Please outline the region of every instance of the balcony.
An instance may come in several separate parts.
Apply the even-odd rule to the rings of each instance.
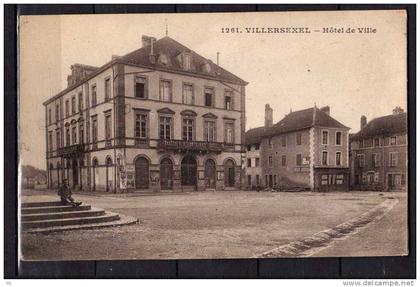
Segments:
[[[159,140],[158,145],[158,149],[165,150],[191,151],[202,152],[222,152],[225,146],[224,143],[213,142],[197,141],[172,140]]]
[[[85,152],[85,145],[83,144],[77,144],[73,145],[64,147],[58,149],[58,156],[65,158],[66,158],[78,157]]]

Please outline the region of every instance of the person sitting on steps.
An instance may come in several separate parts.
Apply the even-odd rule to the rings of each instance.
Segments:
[[[76,202],[72,197],[72,192],[69,186],[68,187],[68,183],[67,179],[63,179],[63,182],[61,187],[59,188],[58,193],[58,194],[61,198],[61,202],[66,205],[79,206],[83,203],[81,202]]]

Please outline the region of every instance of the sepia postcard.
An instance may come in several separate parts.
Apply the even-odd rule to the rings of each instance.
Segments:
[[[358,11],[138,14],[19,16],[19,149],[20,259],[29,260],[204,259],[241,258],[396,256],[408,255],[407,20],[405,10]]]

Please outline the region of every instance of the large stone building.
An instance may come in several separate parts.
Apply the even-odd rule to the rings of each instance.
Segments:
[[[95,67],[77,64],[72,66],[72,73],[68,78],[68,88],[45,102],[48,183],[50,187],[56,187],[67,177],[72,186],[79,189],[112,191],[127,190],[158,190],[183,189],[192,190],[241,188],[241,155],[244,151],[245,119],[245,81],[167,36],[158,40],[143,35],[141,48],[121,57],[113,56],[111,61],[100,67]]]
[[[368,124],[365,116],[361,116],[361,128],[359,132],[351,136],[350,141],[351,157],[351,188],[358,190],[387,190],[402,189],[406,186],[407,178],[407,115],[399,106],[393,110],[393,114],[373,119]]]
[[[293,188],[303,188],[315,191],[348,190],[349,181],[348,140],[348,128],[330,116],[330,107],[319,108],[315,107],[289,113],[280,121],[264,132],[261,142],[261,171],[265,186],[284,189]]]

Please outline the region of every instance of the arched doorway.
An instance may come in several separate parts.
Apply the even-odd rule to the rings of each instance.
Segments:
[[[225,187],[234,187],[235,183],[235,166],[234,162],[230,159],[229,159],[225,162],[224,169],[224,179]]]
[[[53,164],[51,163],[49,164],[48,175],[48,182],[49,188],[53,188],[53,181],[52,179],[53,175],[52,177]]]
[[[76,159],[73,159],[72,162],[72,174],[73,184],[73,188],[77,188],[75,187],[79,185],[78,184],[79,174],[78,163]]]
[[[170,158],[165,158],[161,160],[160,165],[160,181],[161,189],[172,189],[173,185],[173,164]]]
[[[85,160],[81,159],[79,165],[79,169],[80,169],[79,173],[79,177],[80,189],[83,189],[83,176],[84,170],[83,172],[84,168],[84,161]]]
[[[181,185],[184,186],[196,187],[197,181],[197,163],[195,159],[192,155],[188,155],[183,158],[183,159],[181,163]]]
[[[135,172],[136,176],[135,178],[136,184],[136,188],[139,189],[148,189],[149,187],[149,160],[144,157],[138,157],[135,162]]]
[[[216,188],[216,165],[214,161],[215,160],[209,159],[205,162],[205,187],[208,188]]]
[[[107,192],[111,191],[112,187],[112,177],[111,173],[112,163],[112,159],[109,157],[107,157],[106,160],[106,192]]]
[[[60,174],[61,166],[59,162],[57,164],[57,187],[61,186],[60,185]]]
[[[94,157],[92,164],[92,190],[95,191],[96,189],[96,181],[97,177],[96,175],[98,171],[98,160],[95,158]]]

